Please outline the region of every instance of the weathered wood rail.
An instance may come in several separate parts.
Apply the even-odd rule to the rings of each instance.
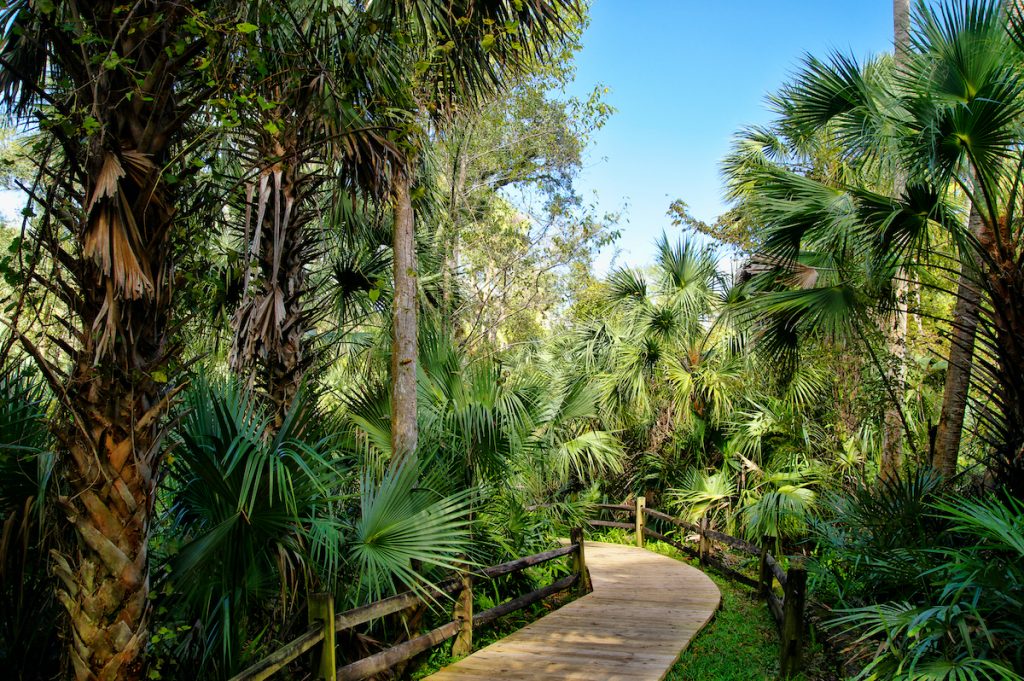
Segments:
[[[380,673],[412,658],[454,637],[453,655],[464,655],[472,649],[473,629],[573,587],[582,594],[592,590],[584,554],[582,529],[573,529],[569,545],[474,571],[468,571],[444,581],[421,593],[409,591],[335,615],[331,594],[312,594],[308,600],[309,626],[302,634],[234,677],[229,681],[262,681],[280,671],[309,651],[316,653],[312,678],[330,681],[358,681]],[[424,634],[343,666],[337,666],[336,633],[424,604],[454,596],[453,619]],[[474,584],[513,573],[563,557],[572,556],[572,573],[552,583],[477,614],[472,611],[472,588]]]
[[[759,545],[709,528],[707,517],[695,524],[647,507],[645,497],[639,495],[634,504],[597,504],[599,510],[632,515],[634,522],[594,519],[588,521],[591,526],[631,530],[635,533],[636,545],[642,549],[647,537],[666,543],[698,559],[702,565],[708,565],[730,578],[757,589],[775,619],[780,631],[780,678],[789,678],[801,668],[804,633],[807,627],[805,610],[806,572],[803,556],[790,556],[788,569],[784,570],[777,558],[769,552],[767,538]],[[713,554],[713,546],[715,542],[759,558],[758,577],[755,579],[733,568]],[[654,530],[647,526],[648,517],[683,530],[686,534],[678,538]],[[780,585],[783,595],[780,599],[774,588],[775,581]],[[696,543],[695,547],[685,542]]]

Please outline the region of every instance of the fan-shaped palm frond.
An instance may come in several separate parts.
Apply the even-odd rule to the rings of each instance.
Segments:
[[[369,471],[363,473],[360,484],[360,517],[355,525],[351,556],[358,567],[359,589],[362,600],[372,601],[394,592],[402,585],[407,588],[422,590],[429,583],[415,566],[416,562],[435,569],[454,571],[464,564],[460,558],[470,548],[468,515],[473,488],[447,497],[419,485],[420,474],[415,463],[407,463],[388,469],[379,480]]]

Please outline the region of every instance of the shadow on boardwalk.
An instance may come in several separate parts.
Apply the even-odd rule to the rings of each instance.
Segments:
[[[427,678],[433,681],[504,679],[537,681],[541,679],[618,680],[661,680],[697,632],[709,621],[721,602],[718,587],[699,570],[671,558],[633,547],[587,542],[585,552],[595,591],[532,623],[522,629]]]

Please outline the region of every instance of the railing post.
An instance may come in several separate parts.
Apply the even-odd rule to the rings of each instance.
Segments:
[[[453,644],[451,653],[453,657],[462,657],[471,653],[473,645],[473,605],[472,580],[469,572],[462,572],[461,577],[462,586],[455,604],[453,619],[460,623],[460,627]]]
[[[316,593],[310,595],[307,603],[308,620],[311,624],[315,622],[321,622],[323,626],[324,639],[319,651],[318,666],[313,679],[322,679],[326,681],[336,681],[336,636],[334,603],[332,593]]]
[[[643,533],[645,522],[644,510],[646,505],[646,500],[644,496],[639,496],[636,498],[635,517],[635,523],[636,545],[642,549],[644,545],[644,533]]]
[[[791,558],[787,576],[783,606],[783,614],[780,663],[780,677],[786,679],[798,672],[801,665],[804,628],[804,618],[806,583],[807,576],[803,557],[798,556]]]
[[[772,583],[772,576],[768,564],[768,536],[762,538],[759,564],[758,587],[759,596],[765,597],[771,589]]]
[[[586,565],[583,529],[580,527],[570,529],[570,539],[571,543],[578,546],[577,550],[573,555],[573,565],[574,571],[578,576],[576,588],[577,594],[581,596],[589,593],[593,590],[588,569]]]
[[[706,515],[701,518],[699,525],[699,542],[698,551],[701,564],[705,563],[709,554],[710,544],[706,534],[708,527],[708,519]]]

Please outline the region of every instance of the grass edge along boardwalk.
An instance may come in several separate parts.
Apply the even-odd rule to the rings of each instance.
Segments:
[[[432,681],[501,679],[537,681],[541,679],[662,680],[696,634],[708,623],[721,603],[718,587],[700,570],[668,557],[639,548],[587,541],[585,551],[594,591],[428,677]]]

